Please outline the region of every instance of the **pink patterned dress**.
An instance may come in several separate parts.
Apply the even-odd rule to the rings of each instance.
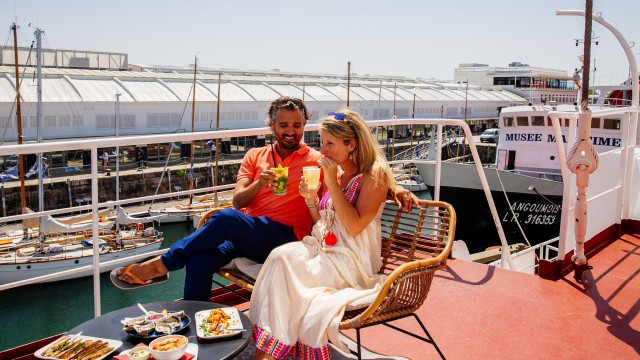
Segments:
[[[328,191],[323,197],[319,206],[321,218],[313,227],[310,235],[299,242],[286,244],[273,250],[263,266],[257,279],[251,300],[250,317],[253,324],[253,338],[257,348],[279,359],[283,359],[287,356],[294,356],[300,359],[330,359],[328,340],[341,349],[349,351],[339,338],[338,326],[346,308],[373,298],[384,281],[384,276],[377,273],[382,265],[380,257],[380,218],[383,204],[374,220],[358,235],[351,237],[335,214]],[[343,192],[349,202],[354,205],[359,194],[361,174],[353,178]],[[329,232],[336,234],[337,242],[334,246],[324,246],[323,238]]]

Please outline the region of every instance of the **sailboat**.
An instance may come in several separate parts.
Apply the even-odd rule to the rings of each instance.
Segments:
[[[219,199],[217,191],[213,193],[201,195],[191,195],[186,202],[172,206],[149,210],[149,214],[163,214],[168,216],[159,221],[163,223],[170,223],[188,221],[190,218],[196,229],[202,215],[208,211],[215,208],[232,207],[231,199]],[[196,89],[197,80],[197,56],[194,65],[193,93],[192,104],[192,112],[191,116],[192,132],[196,131],[194,125],[195,117]],[[193,142],[191,142],[189,180],[189,190],[193,190],[194,149]],[[218,172],[219,146],[219,139],[216,139],[213,145],[216,149],[215,154],[215,175],[213,175],[214,182],[214,186],[217,186]],[[218,82],[217,105],[217,123],[216,130],[220,130],[220,88],[221,74],[219,74]]]
[[[38,218],[30,218],[23,221],[21,230],[13,230],[0,245],[0,285],[93,264],[93,247],[92,218],[91,213],[63,218],[55,218],[49,215]],[[114,230],[114,222],[108,219],[112,209],[103,209],[98,214],[99,219],[98,230],[100,258],[101,262],[147,253],[159,249],[163,240],[162,233],[151,227],[144,226],[157,220],[158,216],[137,218],[129,216],[124,209],[118,207],[116,223],[125,227]],[[41,30],[36,28],[37,54],[38,104],[41,105]],[[42,178],[43,176],[41,154],[38,154],[38,175],[39,211],[44,211]],[[91,269],[54,280],[57,281],[91,275]],[[16,76],[17,101],[19,101],[19,75]],[[43,115],[38,105],[38,124],[42,123]],[[100,268],[101,273],[112,270],[116,265]],[[26,207],[27,201],[23,200],[23,213],[33,212]],[[24,166],[20,164],[20,177],[24,180]],[[38,142],[42,142],[41,127],[39,126]],[[16,44],[16,69],[19,64]],[[18,119],[19,135],[21,125]],[[15,34],[17,28],[15,24],[13,28]],[[12,224],[5,226],[10,228]]]

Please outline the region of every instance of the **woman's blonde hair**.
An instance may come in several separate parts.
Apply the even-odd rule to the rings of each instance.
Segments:
[[[358,173],[364,173],[369,170],[374,177],[390,187],[395,183],[390,167],[388,165],[386,158],[377,142],[374,138],[367,124],[360,114],[352,110],[344,109],[336,113],[331,113],[322,119],[319,125],[319,131],[327,131],[330,135],[348,144],[352,138],[356,140],[356,148],[351,152],[352,160],[358,168]]]

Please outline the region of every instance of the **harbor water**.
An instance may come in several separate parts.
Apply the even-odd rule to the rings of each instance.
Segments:
[[[93,282],[91,276],[79,279],[21,287],[0,292],[0,307],[5,325],[0,327],[0,351],[5,350],[64,332],[94,317],[93,292]],[[100,283],[102,314],[140,303],[173,300],[182,298],[185,269],[171,272],[169,279],[165,283],[127,291],[118,289],[111,284],[108,273],[101,274]],[[158,226],[158,230],[163,232],[165,237],[161,248],[168,248],[178,240],[194,231],[191,222],[162,225]],[[415,193],[421,198],[430,198],[428,192]],[[164,309],[147,309],[161,312]]]

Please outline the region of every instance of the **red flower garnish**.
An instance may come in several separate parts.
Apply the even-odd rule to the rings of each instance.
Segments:
[[[336,236],[332,232],[328,232],[325,237],[324,241],[326,246],[333,246],[337,243],[337,239]]]

